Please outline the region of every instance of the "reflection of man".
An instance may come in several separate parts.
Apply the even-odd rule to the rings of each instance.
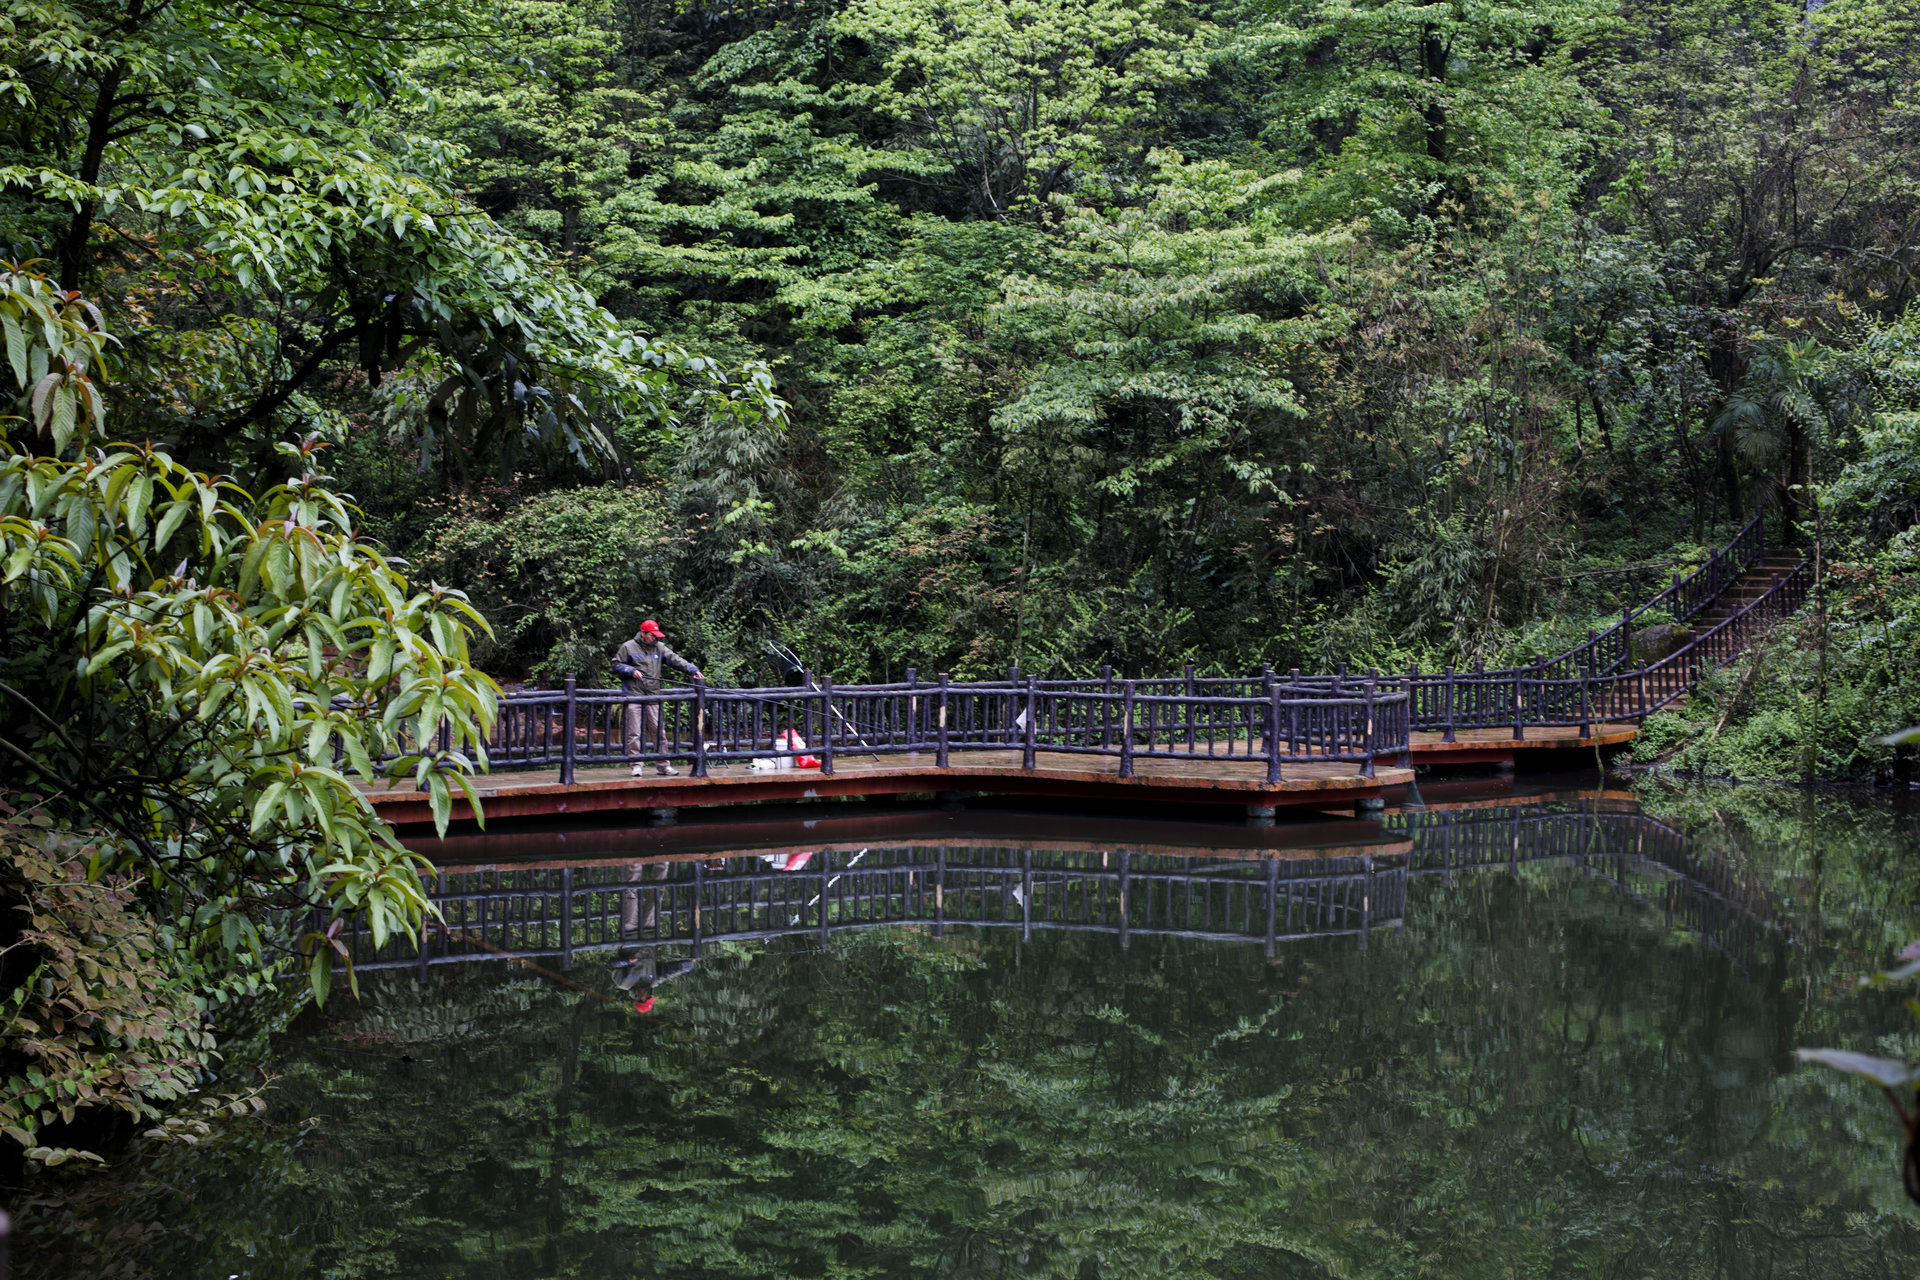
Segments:
[[[668,665],[692,677],[699,678],[703,675],[698,667],[678,655],[665,643],[662,631],[656,621],[649,619],[642,623],[635,637],[623,643],[614,657],[613,670],[623,677],[623,691],[631,696],[656,695],[661,691],[661,666]],[[659,703],[629,704],[625,707],[625,751],[629,756],[639,755],[648,750],[663,751]],[[676,772],[665,759],[655,762],[658,774],[673,776]],[[632,768],[633,776],[641,776],[644,764],[636,761]]]
[[[655,1002],[654,987],[690,972],[697,962],[692,959],[661,959],[654,945],[626,949],[609,967],[613,983],[621,992],[634,997],[633,1009],[640,1013],[651,1012]]]
[[[621,933],[623,938],[638,938],[644,929],[649,931],[655,928],[660,893],[658,889],[641,890],[636,887],[622,890],[621,909]],[[658,881],[668,879],[670,866],[664,861],[651,864],[640,863],[630,864],[627,869],[629,882],[644,878]]]

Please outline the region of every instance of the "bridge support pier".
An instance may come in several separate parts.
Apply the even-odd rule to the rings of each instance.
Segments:
[[[1355,802],[1355,812],[1356,816],[1381,813],[1384,809],[1385,803],[1383,798],[1378,796],[1372,796],[1363,798]]]
[[[1493,767],[1494,773],[1496,777],[1510,778],[1515,775],[1516,767],[1514,760],[1510,757],[1503,760],[1495,761]]]
[[[668,826],[677,824],[677,807],[662,807],[651,807],[647,810],[650,826]]]
[[[1276,810],[1275,806],[1249,805],[1246,808],[1246,822],[1249,827],[1270,827],[1274,825]]]

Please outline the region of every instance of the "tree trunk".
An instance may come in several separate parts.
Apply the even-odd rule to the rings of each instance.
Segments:
[[[89,186],[97,183],[113,123],[113,113],[118,101],[118,90],[125,77],[125,62],[116,62],[101,80],[93,109],[89,116],[85,146],[76,177]],[[96,203],[91,198],[81,201],[75,209],[57,250],[61,289],[70,292],[79,289]]]
[[[1427,155],[1437,164],[1444,164],[1448,158],[1448,125],[1446,109],[1439,97],[1439,92],[1444,86],[1449,49],[1432,27],[1426,27],[1421,46],[1422,65],[1427,77],[1435,85],[1434,96],[1423,109],[1422,114],[1425,121],[1425,139]]]

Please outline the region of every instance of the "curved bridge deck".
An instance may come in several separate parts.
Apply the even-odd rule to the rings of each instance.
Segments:
[[[516,691],[505,698],[476,794],[495,815],[513,817],[899,793],[972,791],[1170,805],[1236,805],[1262,820],[1281,807],[1349,808],[1373,803],[1384,789],[1412,780],[1412,766],[1513,762],[1540,753],[1596,752],[1629,742],[1645,717],[1684,698],[1701,676],[1738,655],[1760,631],[1799,607],[1811,584],[1811,566],[1797,555],[1769,554],[1757,517],[1698,570],[1566,652],[1524,668],[1311,677],[1264,669],[1256,675],[1117,678],[1110,667],[1089,679],[1044,679],[1013,669],[1000,681],[921,680],[911,669],[902,683],[844,686],[803,673],[799,688],[710,688],[703,683],[642,694],[576,688]],[[408,788],[368,788],[375,809],[396,824],[431,821],[428,798]],[[1661,656],[1645,659],[1635,646],[1650,617],[1693,623],[1695,631],[1661,631],[1662,642],[1688,637]],[[670,762],[683,776],[658,777],[652,767]]]
[[[945,768],[929,753],[841,757],[830,775],[813,768],[761,773],[744,764],[713,765],[704,777],[632,776],[628,765],[578,770],[569,784],[557,768],[490,775],[474,781],[488,818],[654,810],[833,797],[968,791],[1173,805],[1233,805],[1255,809],[1351,806],[1413,780],[1412,768],[1376,765],[1370,778],[1352,764],[1309,762],[1292,766],[1279,783],[1267,783],[1265,762],[1245,759],[1170,758],[1138,761],[1132,776],[1120,777],[1117,760],[1038,751],[1032,768],[1025,767],[1019,751],[966,750],[950,752]],[[371,791],[370,798],[379,814],[398,825],[432,821],[426,795],[409,788]],[[464,803],[456,804],[455,817],[467,816]]]

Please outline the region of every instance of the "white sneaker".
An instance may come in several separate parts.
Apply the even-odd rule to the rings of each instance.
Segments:
[[[645,770],[645,766],[641,764],[634,764],[631,769],[631,777],[640,777],[644,775]]]
[[[656,767],[656,772],[662,776],[678,776],[678,771],[671,766],[666,764],[661,764]]]

